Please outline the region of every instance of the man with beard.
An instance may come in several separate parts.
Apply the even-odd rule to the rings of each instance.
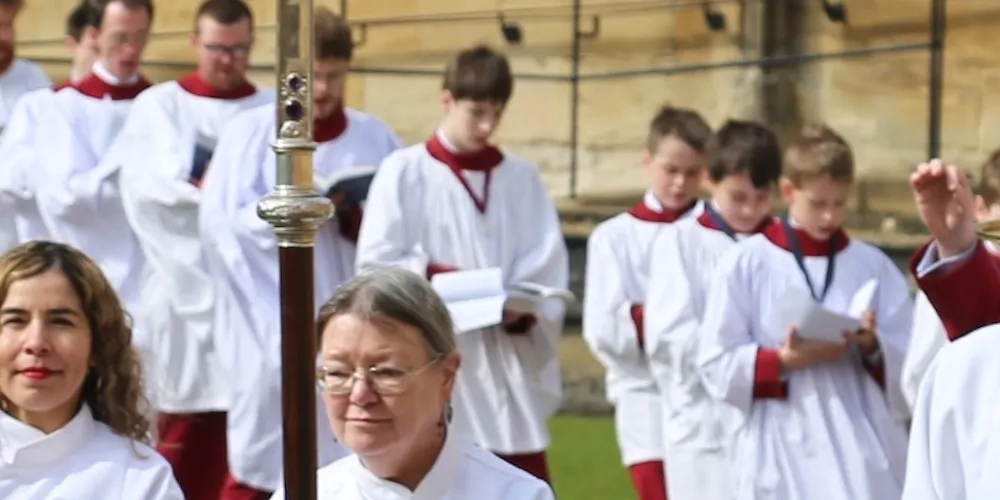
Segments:
[[[15,103],[22,94],[34,90],[51,86],[51,81],[42,69],[35,63],[15,58],[15,21],[23,6],[23,0],[0,0],[0,132],[6,126]]]
[[[239,114],[222,133],[201,191],[200,228],[208,268],[215,287],[215,322],[212,327],[213,342],[224,372],[241,375],[230,378],[230,398],[227,417],[227,443],[231,478],[221,499],[266,499],[280,487],[282,468],[281,351],[277,241],[272,227],[256,215],[257,202],[274,189],[276,160],[271,144],[276,135],[275,110],[271,104]],[[353,52],[351,32],[345,21],[323,7],[315,8],[312,95],[314,102],[313,138],[318,144],[314,158],[314,179],[318,191],[330,193],[330,179],[377,165],[401,144],[389,127],[375,117],[343,106],[343,94]],[[353,276],[358,212],[342,205],[334,219],[320,227],[315,244],[315,296],[323,300],[333,295],[336,286]],[[325,465],[344,453],[335,443],[321,405],[317,404],[318,464]]]
[[[137,97],[118,140],[124,153],[119,186],[127,218],[149,265],[143,280],[140,302],[142,326],[134,341],[142,356],[152,402],[157,414],[157,449],[173,466],[174,473],[188,500],[217,500],[228,476],[226,433],[227,388],[212,338],[214,326],[214,288],[204,262],[198,221],[201,196],[200,185],[222,128],[241,111],[273,101],[275,92],[259,90],[247,80],[246,71],[254,38],[253,14],[244,0],[204,0],[196,14],[192,44],[197,56],[197,70],[175,81],[155,85]]]

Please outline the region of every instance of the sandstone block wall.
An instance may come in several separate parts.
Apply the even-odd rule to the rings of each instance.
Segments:
[[[815,62],[777,69],[738,67],[708,71],[601,78],[595,74],[727,61],[785,52],[830,52],[929,41],[929,0],[845,0],[849,22],[844,26],[826,20],[817,2],[735,2],[716,6],[729,20],[726,32],[712,32],[706,27],[699,7],[667,6],[694,2],[584,0],[582,30],[590,30],[592,17],[599,17],[599,33],[582,41],[579,89],[576,193],[583,198],[641,191],[645,179],[637,165],[647,120],[664,101],[696,107],[716,126],[728,117],[765,119],[786,133],[807,120],[824,120],[839,130],[855,145],[862,176],[873,186],[866,204],[910,203],[904,188],[906,173],[927,154],[928,51],[919,51]],[[517,74],[569,77],[572,65],[572,21],[570,1],[486,0],[419,0],[367,1],[347,0],[347,16],[356,22],[371,20],[355,62],[359,68],[440,70],[453,52],[478,41],[504,46],[498,24],[489,13],[503,8],[523,28],[523,44],[507,47]],[[993,113],[1000,76],[1000,3],[968,0],[949,4],[942,143],[943,156],[974,169],[989,150],[1000,144],[1000,115]],[[524,79],[519,80],[499,140],[506,148],[539,164],[554,196],[570,194],[571,90],[570,82]],[[348,104],[383,117],[411,142],[426,138],[440,117],[438,76],[403,76],[360,72],[350,81]],[[167,80],[190,69],[189,34],[198,0],[160,1],[145,70],[154,79]],[[31,0],[18,25],[21,55],[43,59],[55,79],[65,77],[67,59],[62,43],[64,17],[77,0]],[[270,86],[273,78],[275,12],[272,0],[253,0],[258,26],[254,79]],[[466,22],[378,24],[379,18],[460,13],[483,13]],[[341,1],[318,1],[339,11]]]

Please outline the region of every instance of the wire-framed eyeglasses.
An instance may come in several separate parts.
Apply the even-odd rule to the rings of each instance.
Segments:
[[[423,366],[412,370],[405,370],[387,367],[379,367],[357,368],[352,371],[335,368],[325,367],[317,367],[317,384],[320,390],[332,395],[346,395],[351,392],[356,381],[364,379],[372,391],[380,395],[396,395],[404,392],[415,377],[440,361],[441,357],[439,355]]]

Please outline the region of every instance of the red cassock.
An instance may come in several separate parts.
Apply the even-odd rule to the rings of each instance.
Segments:
[[[917,277],[916,268],[931,244],[926,245],[917,251],[910,261],[909,267],[919,287],[923,291],[941,319],[950,340],[954,340],[981,327],[1000,322],[1000,256],[994,255],[980,241],[970,257],[936,270],[922,277]]]

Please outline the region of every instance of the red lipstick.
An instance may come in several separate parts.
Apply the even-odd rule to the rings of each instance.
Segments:
[[[49,378],[57,372],[46,368],[38,367],[34,368],[28,368],[20,371],[19,373],[29,379],[34,380],[44,380]]]

